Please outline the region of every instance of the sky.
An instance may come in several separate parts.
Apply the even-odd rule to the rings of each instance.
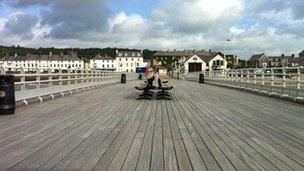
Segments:
[[[304,0],[0,0],[0,45],[17,45],[29,47],[56,47],[60,48],[71,47],[78,47],[82,48],[93,47],[103,48],[108,47],[131,48],[158,50],[180,50],[189,49],[223,51],[227,46],[227,53],[238,55],[239,58],[248,59],[252,54],[263,53],[270,55],[279,55],[283,53],[288,55],[293,53],[297,56],[300,51],[304,50]],[[224,42],[229,38],[232,42]]]

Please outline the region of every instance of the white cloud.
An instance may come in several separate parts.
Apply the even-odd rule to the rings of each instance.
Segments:
[[[167,22],[174,27],[179,31],[192,32],[198,32],[205,31],[209,29],[218,29],[222,27],[226,27],[232,25],[241,18],[244,11],[244,4],[243,0],[224,0],[226,1],[218,0],[168,0],[168,2],[166,3],[155,12],[158,18],[163,18]]]

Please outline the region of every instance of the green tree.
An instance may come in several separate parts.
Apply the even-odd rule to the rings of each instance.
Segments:
[[[173,71],[175,65],[180,59],[180,57],[172,56],[168,57],[159,57],[156,59],[159,63],[160,61],[163,67],[164,66],[168,71],[168,72]]]

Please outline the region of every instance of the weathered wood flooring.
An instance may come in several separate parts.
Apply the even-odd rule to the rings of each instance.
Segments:
[[[137,82],[114,86],[87,92],[68,97],[17,109],[16,115],[0,116],[0,169],[23,170],[66,170],[70,169],[97,170],[153,170],[157,171],[166,170],[196,170],[200,171],[207,170],[285,170],[304,170],[304,106],[288,102],[247,93],[235,90],[185,81],[173,81],[174,88],[172,92],[174,100],[135,100],[139,93],[134,88]]]

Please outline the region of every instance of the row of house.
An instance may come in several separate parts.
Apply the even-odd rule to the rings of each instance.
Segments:
[[[98,54],[91,58],[88,64],[81,60],[75,52],[71,52],[68,54],[53,55],[51,51],[48,55],[33,55],[29,54],[24,56],[16,54],[13,56],[9,56],[5,57],[0,60],[0,66],[8,69],[6,70],[16,71],[23,67],[25,71],[35,71],[36,68],[39,68],[47,70],[50,69],[53,71],[61,69],[69,69],[73,70],[80,69],[88,69],[88,68],[92,69],[113,71],[124,72],[135,72],[137,67],[142,67],[148,65],[143,62],[143,55],[142,51],[120,51],[116,50],[116,57],[110,57],[106,55],[102,55]]]
[[[255,54],[251,56],[251,57],[248,61],[248,67],[257,68],[276,67],[291,67],[304,66],[304,49],[303,51],[299,53],[299,57],[295,57],[295,54],[291,54],[290,56],[283,54],[279,56],[269,56],[264,53],[259,54]]]
[[[97,55],[90,59],[90,68],[93,69],[107,70],[121,72],[135,72],[137,67],[147,67],[148,64],[144,62],[143,57],[143,51],[134,50],[130,51],[122,51],[116,50],[116,56],[114,57],[110,57],[106,55],[97,54]]]
[[[5,57],[0,60],[0,66],[7,68],[10,70],[15,71],[13,70],[18,70],[18,68],[23,68],[27,71],[34,71],[36,67],[37,68],[45,69],[45,70],[49,69],[54,70],[61,68],[59,69],[79,69],[84,68],[85,64],[78,56],[76,52],[70,52],[69,54],[65,55],[64,54],[58,55],[53,55],[51,51],[48,55],[30,55],[32,54],[24,55],[25,56],[16,54],[13,56],[9,56]]]
[[[177,50],[173,50],[175,51],[162,51],[155,53],[151,61],[152,66],[157,69],[162,68],[160,67],[164,64],[161,63],[161,58],[166,58],[170,57],[173,58],[177,58],[178,60],[176,68],[180,68],[180,72],[185,73],[196,72],[220,70],[226,70],[227,68],[227,60],[225,59],[225,55],[220,52],[212,52],[211,50],[207,51],[202,50],[202,51],[189,50],[179,51]]]

